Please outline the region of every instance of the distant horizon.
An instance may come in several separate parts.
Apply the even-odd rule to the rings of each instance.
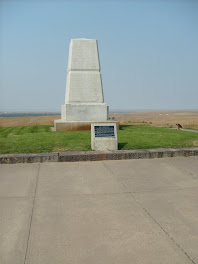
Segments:
[[[119,112],[127,112],[125,113],[134,112],[152,112],[169,111],[176,112],[187,111],[185,112],[192,111],[198,111],[198,109],[113,109],[109,111],[110,113]],[[59,110],[52,111],[46,110],[47,111],[40,110],[42,111],[37,110],[29,111],[24,110],[20,110],[18,111],[0,111],[0,114],[7,113],[60,113],[61,115],[61,110],[57,111]]]

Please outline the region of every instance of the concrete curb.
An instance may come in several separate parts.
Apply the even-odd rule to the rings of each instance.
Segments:
[[[94,151],[72,152],[67,152],[57,153],[59,152],[52,153],[30,154],[10,154],[0,155],[0,164],[5,164],[26,163],[33,163],[40,162],[38,163],[49,162],[68,162],[89,161],[112,160],[138,159],[144,159],[157,158],[170,157],[185,156],[183,157],[194,156],[198,156],[198,148],[181,148],[179,149],[158,149],[136,150],[130,150],[108,151]]]
[[[0,164],[7,164],[24,163],[33,163],[54,162],[58,162],[58,153],[42,153],[38,154],[10,154],[0,155]]]

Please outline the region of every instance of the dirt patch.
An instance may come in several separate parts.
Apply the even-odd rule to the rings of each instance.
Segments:
[[[3,127],[8,127],[25,126],[42,125],[52,125],[54,122],[54,120],[62,118],[59,116],[26,116],[24,117],[1,117],[0,120],[0,126]]]
[[[64,152],[69,151],[65,148],[55,148],[51,151],[54,152]]]
[[[198,140],[194,141],[193,140],[193,145],[194,147],[198,147]]]
[[[121,124],[146,125],[156,126],[163,127],[176,127],[176,123],[180,123],[184,128],[194,128],[194,129],[198,128],[198,111],[156,111],[154,112],[146,112],[124,113],[112,113],[110,114],[110,118],[120,122]]]

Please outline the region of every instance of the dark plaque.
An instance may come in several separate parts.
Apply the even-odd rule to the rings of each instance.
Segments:
[[[114,128],[114,126],[94,126],[95,130],[95,137],[115,137]]]

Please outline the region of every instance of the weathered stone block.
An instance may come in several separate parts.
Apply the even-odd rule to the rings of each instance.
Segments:
[[[97,41],[94,39],[72,39],[70,43],[69,49],[68,66],[68,72],[71,71],[84,71],[88,70],[95,71],[99,71],[100,69],[98,51]]]
[[[66,87],[67,87],[66,92],[65,104],[76,103],[103,103],[103,94],[102,89],[101,76],[100,72],[94,71],[72,71],[68,73]]]
[[[61,106],[61,119],[62,119],[66,121],[103,121],[108,120],[109,116],[109,110],[107,105],[105,104],[96,104],[88,103],[86,104],[65,104]]]

